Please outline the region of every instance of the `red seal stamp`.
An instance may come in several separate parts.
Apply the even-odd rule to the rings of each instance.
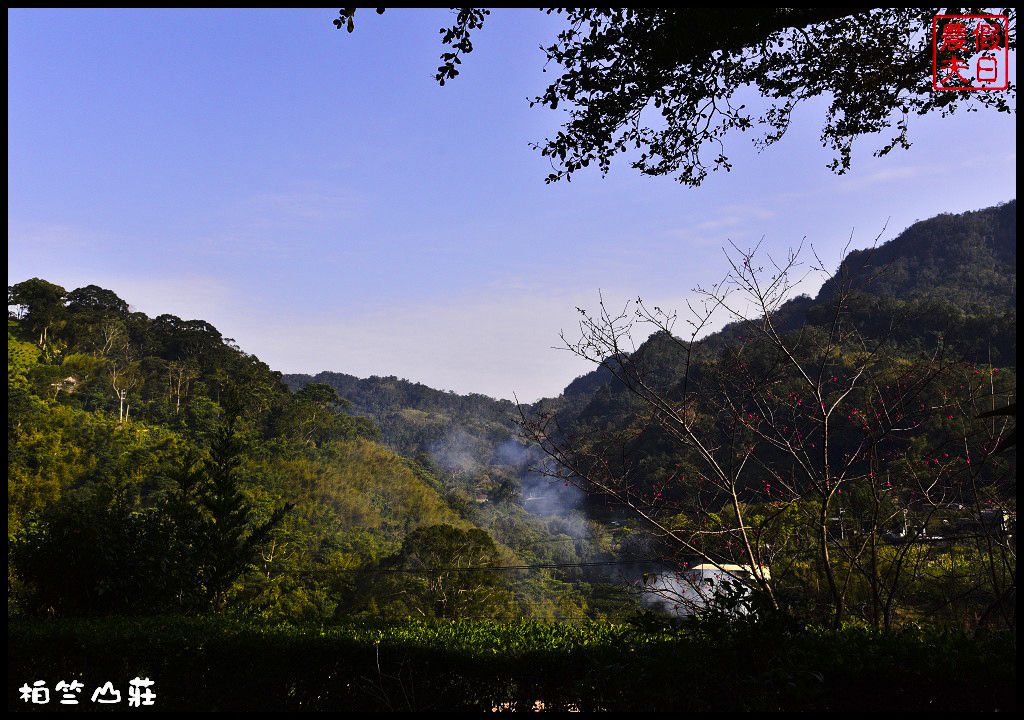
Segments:
[[[1008,20],[1007,16],[985,15],[937,15],[933,20],[933,87],[938,90],[1002,90],[1008,88]]]

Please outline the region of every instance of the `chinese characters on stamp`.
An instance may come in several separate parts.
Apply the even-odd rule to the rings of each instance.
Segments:
[[[933,87],[938,90],[1002,90],[1008,88],[1008,21],[1006,16],[984,15],[937,15],[933,20],[932,34],[933,54]]]

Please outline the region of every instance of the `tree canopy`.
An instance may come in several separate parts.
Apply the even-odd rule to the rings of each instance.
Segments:
[[[850,169],[853,141],[860,136],[884,132],[882,144],[873,154],[881,157],[897,147],[909,148],[909,117],[939,112],[944,116],[959,110],[973,111],[982,107],[1012,113],[1015,84],[1000,92],[936,91],[932,88],[932,22],[936,15],[958,12],[940,9],[769,8],[733,10],[681,8],[578,8],[545,10],[565,14],[568,25],[545,50],[546,67],[559,67],[562,73],[531,103],[551,108],[568,107],[568,120],[555,136],[533,145],[553,163],[546,181],[570,180],[574,173],[595,163],[606,174],[615,155],[630,153],[629,164],[645,175],[672,175],[682,184],[699,187],[710,170],[732,169],[723,138],[732,130],[761,129],[753,144],[762,149],[784,137],[797,104],[821,96],[830,98],[820,140],[835,153],[829,167],[839,175]],[[441,85],[458,75],[462,56],[472,51],[471,33],[484,25],[487,9],[459,8],[454,25],[441,29],[442,42],[452,50],[444,52],[435,78]],[[755,88],[768,106],[760,111],[745,106],[746,88]],[[1015,9],[1001,10],[1009,19],[1009,37],[999,37],[1008,48],[1015,48]],[[354,29],[354,9],[342,9],[335,26]]]

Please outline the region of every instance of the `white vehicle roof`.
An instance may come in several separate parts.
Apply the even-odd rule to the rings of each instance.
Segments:
[[[755,576],[752,567],[748,565],[702,563],[692,567],[687,573],[698,574],[704,577],[726,575],[730,574],[740,576],[748,575]],[[760,572],[767,581],[771,579],[770,570],[766,567],[761,567]]]

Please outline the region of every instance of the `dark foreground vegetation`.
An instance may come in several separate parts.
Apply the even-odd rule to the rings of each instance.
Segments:
[[[9,710],[54,709],[54,704],[30,706],[15,691],[24,682],[79,679],[85,686],[81,710],[107,709],[88,702],[88,693],[108,680],[122,686],[135,676],[154,680],[154,710],[338,711],[544,709],[684,711],[689,710],[915,710],[1008,711],[1016,707],[1015,632],[980,633],[972,638],[958,632],[909,629],[884,635],[855,627],[837,631],[763,624],[672,625],[649,617],[627,625],[591,624],[577,626],[527,621],[498,623],[464,620],[385,622],[371,619],[351,620],[328,627],[244,622],[223,618],[156,617],[12,624],[9,639]]]

